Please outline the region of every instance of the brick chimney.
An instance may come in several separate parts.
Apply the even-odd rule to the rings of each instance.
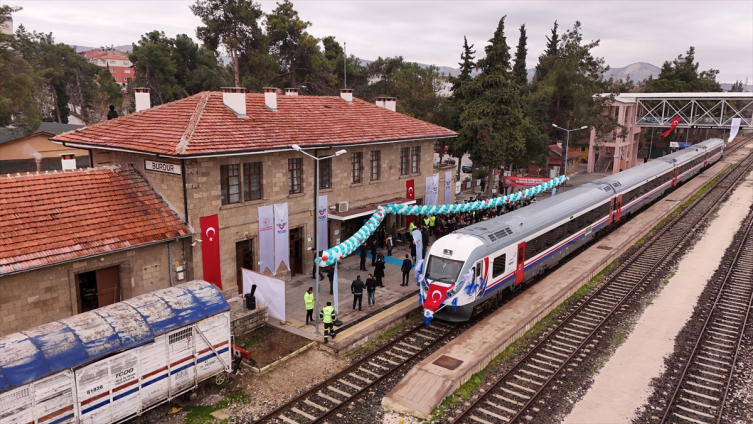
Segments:
[[[242,87],[223,87],[222,89],[224,105],[236,113],[237,116],[241,118],[247,118],[246,99],[246,89]]]
[[[375,104],[380,107],[382,107],[391,111],[396,111],[396,98],[394,97],[376,97],[375,100]]]
[[[298,96],[299,94],[299,89],[297,88],[286,88],[285,91],[285,95],[288,96]]]
[[[76,163],[75,154],[69,153],[65,154],[60,154],[62,165],[62,170],[75,170],[76,168]]]
[[[277,89],[273,87],[264,87],[265,99],[265,106],[269,109],[273,111],[278,111],[277,104]]]
[[[353,104],[353,89],[340,89],[340,97],[349,104]]]
[[[137,112],[145,110],[151,107],[149,88],[138,87],[140,88],[134,88],[135,100],[135,111]]]

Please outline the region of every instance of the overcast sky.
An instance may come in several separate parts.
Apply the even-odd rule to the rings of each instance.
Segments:
[[[749,84],[753,84],[753,1],[606,1],[472,1],[458,0],[436,1],[328,1],[294,0],[294,5],[302,19],[311,21],[310,34],[320,38],[330,35],[347,44],[348,53],[364,59],[401,55],[408,61],[457,67],[464,34],[480,54],[502,16],[507,15],[506,34],[513,49],[517,43],[519,25],[526,24],[528,36],[528,68],[534,67],[554,21],[558,20],[562,33],[580,19],[585,41],[599,39],[602,43],[593,53],[604,58],[611,67],[621,67],[636,62],[648,62],[658,66],[684,52],[692,45],[696,47],[696,57],[701,69],[720,69],[718,81],[729,83],[750,78]],[[57,41],[73,45],[94,46],[131,44],[146,32],[157,29],[172,37],[183,32],[195,38],[195,28],[201,23],[188,8],[192,1],[174,0],[117,1],[111,0],[71,1],[55,0],[0,0],[0,4],[20,5],[24,10],[14,16],[15,27],[22,23],[29,31],[52,32]],[[260,1],[262,8],[266,13],[275,8],[275,1]]]

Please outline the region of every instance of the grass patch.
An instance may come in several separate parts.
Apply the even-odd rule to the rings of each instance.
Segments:
[[[240,336],[236,336],[234,344],[238,346],[246,346],[243,348],[247,349],[259,343],[260,341],[259,337],[249,334],[245,334]]]
[[[184,423],[189,424],[202,424],[215,423],[216,419],[210,414],[218,410],[227,408],[232,403],[247,403],[250,399],[249,395],[242,391],[236,391],[226,396],[226,398],[213,405],[207,406],[189,406],[184,408],[185,411],[189,413],[184,417]],[[221,420],[219,424],[227,424],[229,420]]]

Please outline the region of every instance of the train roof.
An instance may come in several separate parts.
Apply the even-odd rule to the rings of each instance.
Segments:
[[[555,196],[543,198],[532,204],[490,220],[484,221],[459,229],[456,233],[476,236],[483,240],[488,248],[495,250],[499,249],[501,245],[509,244],[510,240],[515,241],[539,231],[569,216],[579,214],[584,211],[584,206],[589,206],[606,200],[613,195],[614,191],[605,184],[591,182],[569,190]]]
[[[155,337],[230,309],[220,291],[213,284],[197,280],[138,296],[127,300],[19,332],[0,337],[0,393],[66,369],[76,367],[113,353],[151,342]]]

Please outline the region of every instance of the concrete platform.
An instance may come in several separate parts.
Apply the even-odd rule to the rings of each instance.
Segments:
[[[504,306],[440,349],[413,367],[397,385],[383,398],[382,405],[387,410],[427,418],[443,399],[448,396],[475,373],[486,367],[489,362],[551,311],[618,257],[666,216],[692,196],[697,190],[722,171],[731,163],[736,163],[753,148],[752,143],[734,153],[728,155],[723,160],[685,184],[588,249],[515,298]],[[447,369],[434,363],[442,356],[446,356],[461,362],[455,369]]]

